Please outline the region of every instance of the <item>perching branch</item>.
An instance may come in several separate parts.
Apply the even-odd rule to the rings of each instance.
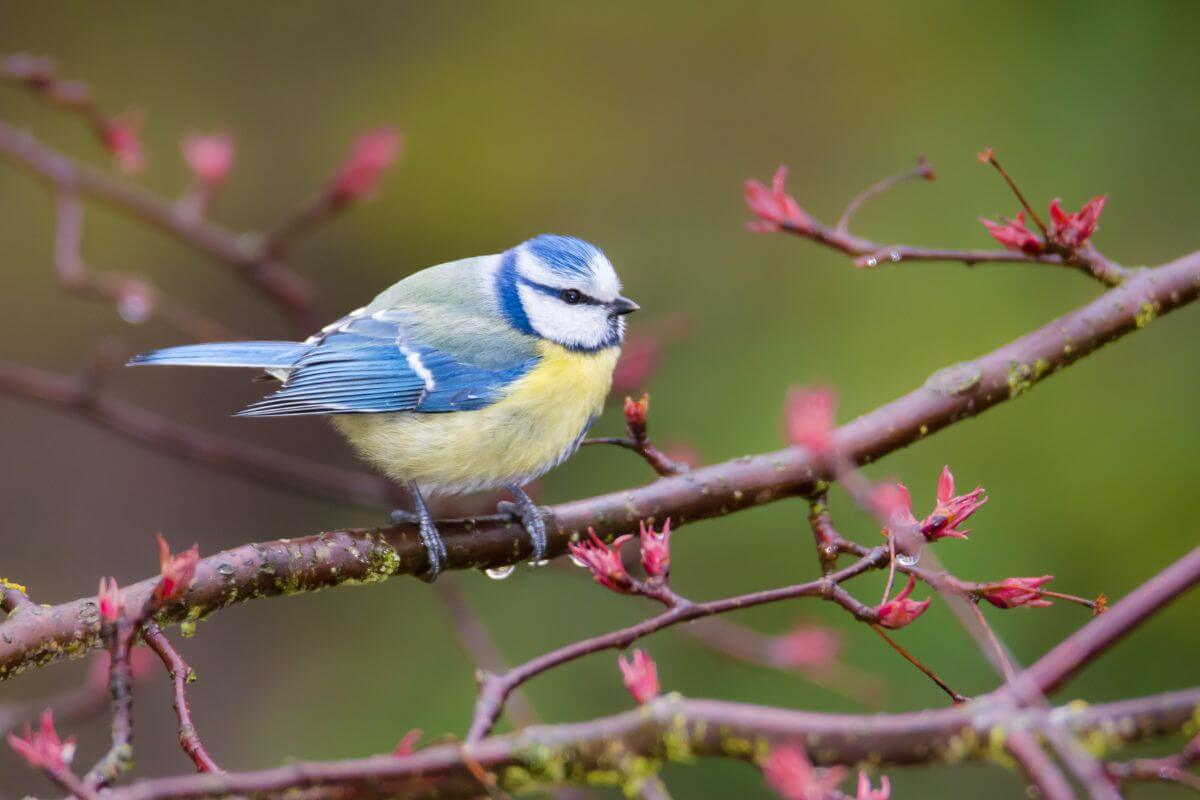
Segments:
[[[1147,269],[1089,303],[988,354],[935,372],[921,387],[841,427],[835,435],[838,450],[854,463],[865,464],[1030,390],[1042,380],[1109,343],[1190,302],[1200,294],[1200,252],[1155,268]],[[414,526],[403,525],[376,530],[338,531],[303,538],[249,545],[204,559],[184,602],[163,610],[161,623],[177,622],[189,614],[199,618],[227,604],[231,589],[237,589],[237,601],[401,574],[422,574],[426,559]],[[552,506],[548,520],[550,556],[564,554],[567,543],[591,527],[607,540],[644,520],[670,517],[677,525],[811,493],[821,477],[810,454],[802,448],[790,448],[704,467],[679,476],[663,478],[639,488]],[[97,645],[92,599],[84,598],[33,614],[15,614],[0,625],[0,665],[0,679],[27,667],[85,651]],[[529,542],[520,527],[505,517],[481,517],[440,523],[451,569],[498,567],[529,558]],[[279,555],[299,553],[294,564],[284,559],[269,580],[258,572],[258,564],[275,564]],[[216,570],[222,564],[236,567],[227,575]],[[129,587],[141,591],[152,581]]]

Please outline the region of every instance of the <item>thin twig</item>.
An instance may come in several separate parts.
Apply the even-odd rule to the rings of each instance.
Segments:
[[[33,400],[67,410],[133,441],[184,461],[199,464],[228,474],[233,473],[260,483],[374,508],[393,507],[404,500],[402,490],[383,476],[340,469],[189,427],[129,403],[95,392],[92,382],[48,372],[36,368],[0,362],[0,392]]]
[[[878,625],[871,625],[871,627],[887,644],[907,661],[917,668],[931,680],[957,704],[966,702],[970,699],[954,690],[935,673],[912,655],[892,638]]]
[[[1006,183],[1018,200],[1022,207],[1030,216],[1041,232],[1046,241],[1050,240],[1048,228],[1028,202],[1014,181],[996,159],[990,148],[979,157],[986,163],[994,167]]]
[[[149,283],[129,276],[111,272],[96,272],[89,269],[81,255],[83,211],[78,192],[73,187],[63,186],[56,194],[56,228],[54,244],[54,273],[60,285],[71,291],[112,304],[125,320],[137,325],[157,316],[194,340],[236,340],[247,338],[233,329],[164,295]]]
[[[609,649],[623,649],[639,639],[669,627],[696,619],[800,597],[821,597],[836,603],[862,621],[875,622],[877,617],[873,609],[854,600],[839,584],[883,564],[884,552],[881,548],[851,565],[815,581],[704,602],[693,602],[669,592],[652,596],[668,606],[666,611],[625,628],[578,641],[539,656],[498,675],[488,676],[481,686],[467,741],[477,741],[488,734],[503,711],[504,703],[511,692],[535,677],[562,664]]]
[[[207,219],[180,213],[177,204],[142,187],[122,181],[106,172],[78,163],[9,124],[0,122],[0,154],[59,189],[67,188],[102,202],[117,210],[165,232],[234,269],[236,273],[267,298],[287,317],[297,335],[306,335],[317,329],[320,323],[312,313],[312,287],[282,262],[268,257],[263,248],[261,237],[235,233]]]
[[[115,622],[104,626],[104,637],[107,641],[110,656],[109,675],[109,693],[112,712],[110,725],[111,741],[110,747],[84,777],[84,784],[92,789],[97,790],[107,787],[119,776],[131,768],[133,763],[133,719],[132,674],[130,662],[130,651],[137,628],[135,622],[122,614]]]
[[[454,575],[435,582],[434,588],[450,615],[459,643],[476,667],[479,681],[486,681],[488,675],[504,672],[507,668],[506,662],[479,616],[473,612]],[[510,699],[510,714],[517,725],[523,727],[540,723],[540,717],[524,692],[517,691]]]
[[[160,657],[172,681],[173,687],[172,703],[179,722],[179,741],[183,750],[192,760],[198,772],[223,772],[208,753],[201,740],[192,721],[187,695],[187,684],[194,678],[191,669],[171,643],[154,622],[148,622],[143,626],[142,631],[146,644]]]
[[[922,156],[917,159],[917,166],[913,168],[880,180],[865,189],[853,198],[843,212],[834,229],[837,233],[846,233],[853,217],[869,199],[887,192],[900,183],[919,178],[929,181],[935,180],[935,174],[929,162]]]

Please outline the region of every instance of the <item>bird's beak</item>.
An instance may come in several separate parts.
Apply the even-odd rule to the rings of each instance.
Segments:
[[[622,296],[617,296],[613,302],[609,305],[615,315],[624,315],[639,310],[640,306],[633,301]]]

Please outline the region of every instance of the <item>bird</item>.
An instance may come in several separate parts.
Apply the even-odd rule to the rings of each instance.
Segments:
[[[545,516],[523,488],[573,455],[603,408],[625,332],[625,317],[640,306],[621,294],[621,281],[607,256],[598,247],[571,236],[541,234],[500,253],[444,263],[413,273],[304,341],[235,341],[174,346],[135,356],[128,364],[256,368],[281,383],[275,392],[235,414],[242,417],[326,416],[365,462],[408,489],[415,509],[393,511],[393,520],[417,523],[427,557],[426,580],[434,580],[448,555],[425,497],[507,489],[516,501],[500,509],[520,521],[532,541],[532,562],[546,558]]]

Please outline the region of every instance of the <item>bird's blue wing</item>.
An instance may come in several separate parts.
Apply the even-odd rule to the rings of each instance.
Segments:
[[[241,411],[239,416],[283,416],[321,414],[378,413],[405,411],[439,413],[481,409],[498,399],[506,386],[531,369],[537,359],[525,352],[515,353],[511,362],[481,366],[464,353],[450,351],[426,343],[413,329],[418,329],[412,310],[393,309],[370,313],[359,311],[327,327],[310,342],[311,348],[295,362],[281,390]]]

